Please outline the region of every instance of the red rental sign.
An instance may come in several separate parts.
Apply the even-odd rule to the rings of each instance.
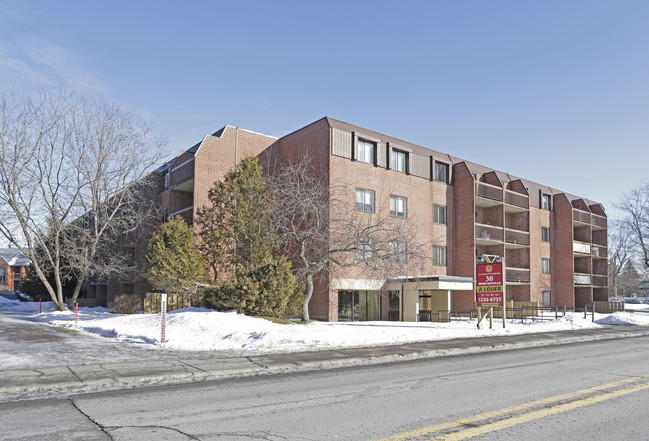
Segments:
[[[492,304],[503,305],[503,288],[502,267],[502,263],[481,263],[477,265],[476,301],[478,305],[482,305],[486,303]]]

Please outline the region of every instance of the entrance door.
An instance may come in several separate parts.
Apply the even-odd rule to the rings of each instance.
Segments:
[[[390,290],[388,294],[388,321],[399,321],[400,317],[400,291],[396,290]]]
[[[431,291],[425,290],[419,290],[419,321],[432,321],[432,295]]]

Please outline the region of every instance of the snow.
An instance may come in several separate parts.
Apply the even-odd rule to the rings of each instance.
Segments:
[[[166,343],[160,344],[161,321],[159,314],[142,314],[124,315],[112,314],[104,307],[88,308],[79,308],[78,320],[75,325],[75,313],[71,311],[56,312],[51,302],[44,302],[39,313],[39,303],[25,303],[0,297],[0,313],[13,315],[19,318],[96,335],[114,341],[129,342],[153,348],[160,347],[170,350],[233,351],[253,354],[324,350],[460,338],[559,331],[575,329],[599,328],[603,325],[634,325],[649,326],[649,305],[629,305],[635,312],[617,312],[613,314],[596,314],[592,323],[590,313],[585,320],[583,313],[570,313],[558,319],[530,321],[508,320],[507,327],[503,329],[501,320],[494,318],[494,328],[490,330],[488,320],[481,331],[476,328],[476,321],[455,321],[450,323],[376,322],[335,323],[313,322],[306,324],[276,324],[264,319],[250,317],[232,312],[222,312],[194,307],[167,313]]]

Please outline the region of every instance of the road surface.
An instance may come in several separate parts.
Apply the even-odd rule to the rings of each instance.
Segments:
[[[649,336],[568,345],[449,357],[418,361],[285,375],[259,377],[82,395],[60,400],[28,401],[0,404],[0,438],[4,440],[297,440],[379,440],[384,441],[437,439],[522,440],[645,440],[649,433]]]

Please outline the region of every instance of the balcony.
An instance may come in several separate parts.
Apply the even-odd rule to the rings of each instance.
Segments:
[[[503,202],[503,188],[484,183],[476,182],[476,186],[475,193],[476,196],[475,201],[475,206],[485,207],[489,207],[499,205]]]
[[[603,230],[607,229],[607,218],[603,216],[592,214],[592,217],[591,222],[593,230]]]
[[[506,284],[530,284],[530,270],[525,268],[513,268],[507,267],[505,274]]]
[[[529,210],[529,196],[518,193],[512,192],[506,189],[505,196],[505,212],[524,212]]]
[[[581,274],[575,273],[574,276],[574,283],[575,285],[586,286],[591,285],[591,275],[589,274]]]
[[[593,286],[600,287],[607,287],[608,285],[608,277],[605,275],[593,274],[592,277],[592,282]]]
[[[499,227],[494,227],[487,225],[480,224],[476,224],[475,228],[475,232],[476,244],[483,245],[494,245],[503,243],[503,229]]]
[[[591,223],[591,217],[590,213],[575,209],[573,209],[573,220],[575,224],[586,225],[590,225]]]
[[[591,244],[587,243],[575,241],[573,243],[573,251],[575,254],[586,255],[591,255]]]
[[[593,258],[603,259],[607,259],[608,257],[607,248],[602,246],[594,245],[592,247],[592,254]]]
[[[515,230],[505,229],[505,242],[507,248],[522,248],[529,247],[530,242],[529,237],[529,232]]]

